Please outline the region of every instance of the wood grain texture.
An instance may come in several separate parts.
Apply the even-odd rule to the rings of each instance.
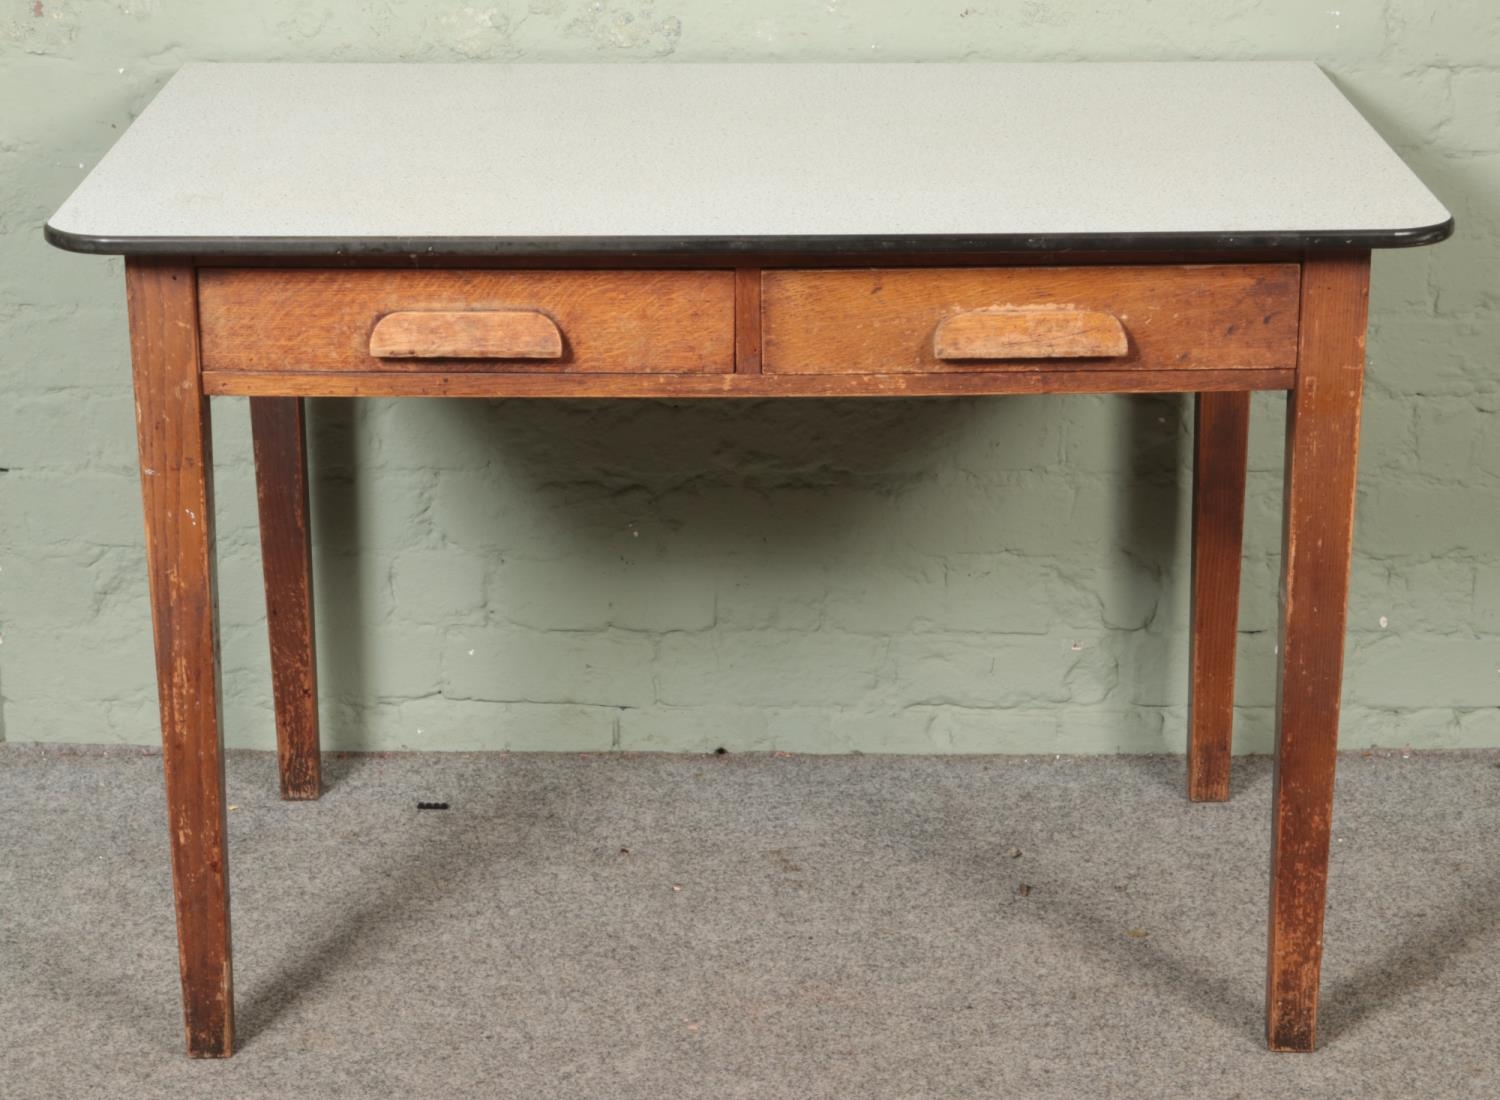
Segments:
[[[281,794],[285,800],[315,800],[321,795],[321,780],[314,613],[304,406],[301,398],[251,398],[250,406],[258,501]]]
[[[1187,756],[1188,794],[1192,801],[1224,801],[1229,798],[1238,610],[1240,585],[1250,405],[1248,393],[1199,393],[1195,402],[1192,508],[1192,563],[1189,710],[1189,734]]]
[[[1052,268],[909,268],[766,271],[763,282],[763,371],[776,374],[997,371],[1007,369],[1004,359],[969,364],[938,359],[933,346],[935,329],[948,317],[977,310],[1044,306],[1106,312],[1120,319],[1129,335],[1129,353],[1116,358],[1063,360],[1048,364],[1049,371],[1283,369],[1295,366],[1299,269],[1293,264],[1187,265]],[[1036,363],[1018,359],[1009,369],[1035,370]]]
[[[898,397],[1056,393],[1103,393],[1200,392],[1290,389],[1295,377],[1295,370],[1057,371],[1043,370],[934,374],[728,375],[558,375],[458,372],[204,372],[204,391],[214,395],[267,396],[387,396],[655,398]]]
[[[560,359],[563,354],[563,338],[556,324],[548,315],[532,310],[476,310],[472,311],[427,312],[405,311],[388,314],[378,320],[370,336],[369,354],[375,358],[468,359]]]
[[[201,391],[194,268],[184,263],[127,261],[126,275],[153,624],[162,724],[163,756],[188,1053],[202,1057],[228,1057],[233,1047],[233,1013],[225,802],[218,671],[211,448],[208,401]]]
[[[754,267],[741,267],[736,270],[736,317],[735,322],[736,338],[736,374],[755,375],[761,374],[761,293],[762,271]]]
[[[691,374],[732,372],[734,365],[735,281],[734,271],[637,270],[562,271],[331,269],[225,269],[203,269],[199,288],[204,370],[328,372],[384,370],[507,371]],[[370,337],[378,321],[387,314],[406,311],[455,312],[504,309],[537,311],[549,317],[561,331],[565,344],[559,358],[536,362],[453,358],[409,360],[377,359],[370,354]]]
[[[1273,805],[1267,1000],[1268,1043],[1273,1050],[1310,1051],[1315,1047],[1325,897],[1340,703],[1368,305],[1369,254],[1308,258],[1305,268],[1297,386],[1288,398],[1280,636]]]
[[[1121,321],[1107,312],[1055,307],[1034,306],[975,310],[947,316],[938,322],[933,341],[933,356],[942,360],[1088,358],[1111,358],[1127,355],[1129,343]]]

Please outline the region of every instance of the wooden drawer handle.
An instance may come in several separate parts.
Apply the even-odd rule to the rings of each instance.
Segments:
[[[941,360],[1074,358],[1119,357],[1128,354],[1128,339],[1120,319],[1106,312],[1046,306],[1038,307],[1008,307],[974,310],[946,317],[938,324],[934,337],[934,355]]]
[[[372,356],[382,358],[410,358],[557,359],[562,356],[562,336],[555,322],[545,314],[534,310],[497,310],[487,311],[426,312],[406,311],[387,314],[378,321],[370,336],[369,352]]]

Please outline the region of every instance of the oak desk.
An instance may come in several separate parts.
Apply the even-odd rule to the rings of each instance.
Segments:
[[[1269,1045],[1295,1051],[1314,1047],[1371,249],[1443,240],[1452,219],[1314,65],[1302,63],[1008,65],[186,65],[47,224],[48,239],[64,249],[125,256],[188,1052],[229,1055],[233,1015],[214,581],[209,396],[251,397],[283,796],[315,799],[320,791],[303,396],[724,397],[1183,392],[1195,394],[1189,797],[1226,799],[1250,390],[1289,391],[1267,1003]]]

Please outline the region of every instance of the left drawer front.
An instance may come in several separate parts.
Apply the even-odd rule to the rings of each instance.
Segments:
[[[204,269],[198,274],[203,369],[213,371],[393,371],[696,374],[734,371],[734,275],[728,271],[587,271]],[[440,333],[444,315],[473,312],[526,317],[560,334],[560,348],[540,355],[533,349],[470,341],[460,357],[445,357],[455,345],[440,342],[429,348],[405,347],[401,355],[372,354],[371,336],[381,319],[401,313],[407,333]],[[511,326],[479,326],[479,332],[508,330]],[[428,313],[437,324],[421,324]]]

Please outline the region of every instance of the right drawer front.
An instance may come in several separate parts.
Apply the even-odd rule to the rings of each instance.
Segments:
[[[1061,267],[768,270],[763,275],[763,371],[780,374],[862,374],[1020,370],[1290,369],[1296,366],[1300,271],[1295,263]],[[1070,345],[1066,328],[1076,318],[1081,331],[1096,323],[1112,327],[1119,345],[1091,355],[1085,330]],[[1029,325],[1034,335],[1023,356],[1006,353],[1006,325],[1026,344],[1022,328]]]

